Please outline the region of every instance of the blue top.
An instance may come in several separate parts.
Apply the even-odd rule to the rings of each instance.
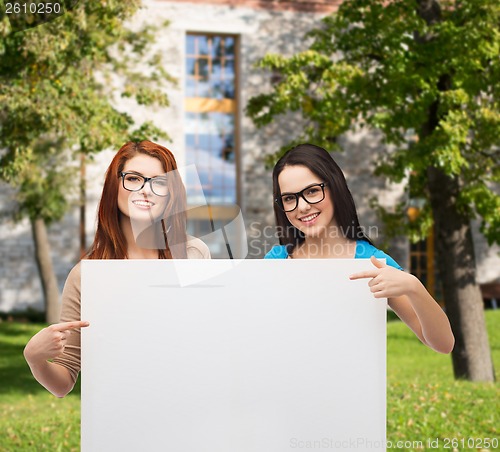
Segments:
[[[394,259],[384,252],[378,249],[366,241],[362,240],[358,240],[356,243],[356,250],[354,258],[357,259],[369,259],[372,255],[379,259],[385,258],[387,265],[394,267],[398,269],[403,270],[403,269]],[[266,259],[285,259],[289,256],[285,245],[276,245],[263,257]]]

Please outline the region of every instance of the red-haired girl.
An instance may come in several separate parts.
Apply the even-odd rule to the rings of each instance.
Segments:
[[[178,171],[174,156],[167,148],[149,141],[128,142],[117,152],[107,171],[98,211],[97,226],[94,241],[86,259],[135,259],[210,258],[208,247],[200,240],[186,235],[186,192]],[[63,289],[61,322],[43,329],[32,338],[25,347],[24,355],[34,376],[45,388],[58,397],[63,397],[73,389],[80,369],[80,328],[88,326],[88,322],[80,320],[80,264],[78,263],[69,274]]]

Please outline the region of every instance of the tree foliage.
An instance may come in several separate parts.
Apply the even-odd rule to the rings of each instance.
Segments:
[[[269,93],[259,95],[250,100],[247,111],[258,126],[264,126],[288,111],[299,112],[305,121],[303,133],[294,142],[309,140],[333,150],[339,148],[334,138],[351,129],[362,127],[381,130],[385,144],[392,145],[393,150],[381,155],[375,172],[399,183],[412,173],[412,197],[423,199],[422,210],[417,222],[410,224],[401,205],[395,215],[379,209],[389,222],[394,233],[410,232],[413,238],[424,237],[432,223],[427,168],[436,168],[457,182],[460,188],[456,203],[457,209],[468,217],[481,219],[481,229],[490,243],[500,243],[500,198],[497,191],[500,178],[500,116],[499,101],[500,79],[500,3],[496,0],[431,1],[421,0],[352,0],[343,2],[337,13],[327,17],[308,36],[311,43],[308,49],[292,56],[268,55],[259,63],[260,67],[277,73],[282,77]],[[280,155],[272,156],[270,163]]]
[[[140,7],[140,0],[66,0],[66,13],[58,17],[20,16],[14,17],[0,16],[0,178],[16,188],[18,207],[15,217],[27,216],[31,223],[36,259],[45,299],[46,320],[52,324],[59,319],[58,286],[53,269],[45,226],[62,218],[68,208],[72,193],[80,187],[80,202],[84,202],[84,180],[78,181],[77,169],[81,162],[106,148],[116,148],[129,140],[167,138],[167,134],[151,122],[134,123],[133,116],[116,108],[118,98],[131,98],[127,103],[132,109],[138,106],[168,106],[166,87],[175,82],[162,67],[161,53],[153,51],[153,46],[158,28],[167,24],[132,28],[132,23],[127,24]]]
[[[73,186],[75,159],[77,153],[92,155],[106,148],[119,146],[130,137],[158,138],[168,136],[151,122],[135,124],[131,115],[116,108],[116,101],[120,96],[133,98],[138,105],[169,105],[164,88],[175,81],[162,69],[160,53],[151,51],[156,29],[150,26],[134,31],[125,24],[137,11],[140,6],[139,0],[86,0],[56,19],[33,28],[15,32],[6,16],[0,24],[0,148],[4,150],[0,157],[0,178],[19,188],[20,213],[25,213],[31,218],[42,218],[48,223],[60,219],[66,210],[69,188]]]

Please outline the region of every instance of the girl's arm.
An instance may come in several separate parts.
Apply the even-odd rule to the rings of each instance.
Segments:
[[[24,350],[24,356],[28,364],[35,379],[50,392],[58,397],[63,397],[71,391],[74,385],[74,382],[68,369],[56,363],[48,361],[61,355],[64,351],[67,339],[72,329],[89,326],[89,322],[75,321],[55,324],[43,329],[30,339]]]
[[[388,298],[389,305],[396,313],[400,319],[406,323],[422,342],[434,350],[441,353],[450,353],[454,345],[454,338],[449,321],[445,313],[429,293],[421,282],[415,276],[382,263],[372,256],[371,260],[376,268],[372,270],[351,275],[350,279],[371,278],[368,284],[375,298]]]

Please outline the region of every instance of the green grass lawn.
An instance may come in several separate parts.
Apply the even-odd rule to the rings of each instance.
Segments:
[[[457,445],[456,450],[494,450],[493,447],[471,447],[484,445],[481,439],[494,438],[500,443],[500,386],[498,382],[500,375],[500,311],[486,311],[486,317],[497,382],[494,384],[454,381],[451,359],[451,355],[442,355],[434,352],[419,342],[401,321],[388,322],[388,357],[387,418],[387,440],[393,442],[393,450],[432,450],[427,443],[430,439],[439,445],[439,450],[453,450],[453,444]],[[396,447],[398,441],[407,441],[406,447]],[[425,447],[419,447],[421,441]],[[454,438],[457,442],[451,443]]]
[[[472,383],[454,380],[450,356],[438,354],[423,346],[400,321],[389,321],[388,326],[388,337],[387,440],[394,450],[416,451],[421,450],[494,450],[494,448],[471,446],[484,446],[485,438],[495,438],[500,442],[500,405],[500,385]],[[32,335],[40,329],[42,325],[2,322],[0,326],[0,451],[78,451],[80,439],[80,386],[64,399],[58,399],[51,395],[34,380],[22,355],[23,347]],[[490,341],[498,381],[500,366],[500,311],[487,311],[487,318]]]

